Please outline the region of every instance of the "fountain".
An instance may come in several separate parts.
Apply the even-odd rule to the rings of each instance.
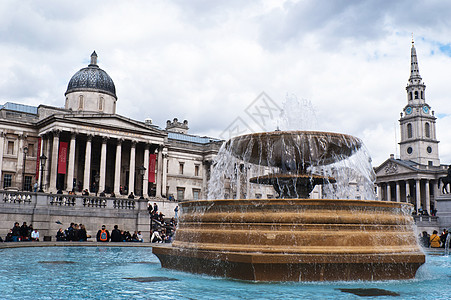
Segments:
[[[349,158],[363,146],[361,140],[349,135],[335,133],[308,131],[275,131],[238,136],[225,143],[218,156],[225,152],[225,161],[230,161],[231,157],[246,164],[256,165],[265,170],[265,174],[250,178],[251,183],[273,186],[278,195],[277,199],[220,199],[191,201],[180,203],[182,213],[180,218],[176,237],[172,245],[162,245],[153,248],[153,252],[160,260],[162,267],[172,269],[252,281],[319,281],[413,279],[417,270],[426,260],[417,242],[411,211],[412,206],[406,203],[365,200],[333,199],[310,199],[309,195],[317,184],[334,184],[335,178],[316,171],[324,166]],[[221,168],[219,160],[216,167]],[[220,171],[218,176],[225,177]]]

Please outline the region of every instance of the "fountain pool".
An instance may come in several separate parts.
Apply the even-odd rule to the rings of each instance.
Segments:
[[[264,283],[234,280],[215,277],[195,275],[161,268],[158,259],[150,253],[149,248],[120,247],[39,247],[35,248],[1,249],[1,282],[0,280],[1,299],[174,299],[335,299],[361,299],[354,293],[383,293],[391,295],[377,297],[377,299],[449,299],[451,295],[451,256],[427,255],[425,264],[420,267],[415,278],[410,280],[327,282],[304,282]]]

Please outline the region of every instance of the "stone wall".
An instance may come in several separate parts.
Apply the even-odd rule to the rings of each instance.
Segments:
[[[85,224],[88,234],[92,236],[91,240],[95,240],[95,235],[102,225],[106,225],[110,233],[116,223],[121,230],[131,231],[132,235],[135,230],[143,233],[145,243],[149,241],[150,233],[150,218],[147,210],[148,200],[144,199],[132,199],[63,195],[6,191],[0,191],[0,235],[3,239],[16,222],[31,224],[40,232],[41,239],[45,236],[51,236],[53,241],[59,228],[67,229],[71,223]],[[149,199],[150,204],[157,203],[160,211],[168,218],[173,217],[176,202],[162,201],[165,199]]]

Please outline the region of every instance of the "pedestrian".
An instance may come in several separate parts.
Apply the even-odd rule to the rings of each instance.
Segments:
[[[437,230],[434,230],[432,235],[430,237],[430,242],[431,248],[439,248],[440,246],[440,236],[439,238]]]
[[[179,206],[177,205],[174,209],[175,215],[175,219],[178,219]]]

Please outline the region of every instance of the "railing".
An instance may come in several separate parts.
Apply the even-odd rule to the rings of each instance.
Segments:
[[[27,192],[7,191],[6,191],[2,193],[3,195],[3,202],[6,203],[25,204],[31,204],[32,200],[31,194]]]
[[[438,218],[437,216],[419,215],[412,216],[414,217],[415,223],[423,222],[428,223],[436,223],[438,222]]]
[[[55,195],[49,195],[48,197],[50,201],[49,202],[50,205],[55,206],[75,206],[76,201],[75,196]]]
[[[87,207],[102,208],[106,207],[107,206],[106,201],[107,201],[106,199],[96,198],[83,198],[83,206]]]

